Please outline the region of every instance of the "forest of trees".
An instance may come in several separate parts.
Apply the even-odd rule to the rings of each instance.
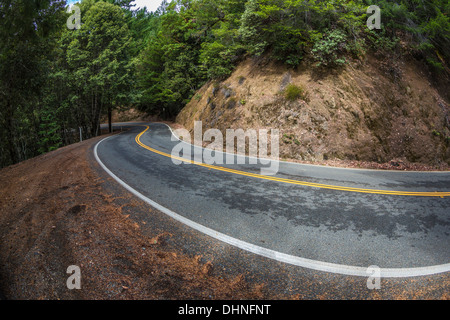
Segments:
[[[81,128],[85,137],[98,136],[100,119],[115,109],[135,108],[163,118],[174,118],[205,81],[227,77],[239,61],[248,56],[271,58],[294,68],[306,61],[320,68],[337,68],[346,63],[348,58],[357,59],[370,50],[383,54],[408,54],[424,62],[437,75],[448,72],[450,57],[450,5],[448,0],[184,0],[164,1],[156,12],[134,9],[130,0],[83,0],[77,4],[81,10],[81,28],[72,30],[67,27],[68,14],[66,1],[48,0],[0,0],[0,168],[78,141],[77,131]],[[366,26],[368,6],[376,4],[382,9],[382,29],[370,31]]]

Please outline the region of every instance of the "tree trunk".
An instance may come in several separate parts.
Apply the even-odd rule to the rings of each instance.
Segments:
[[[9,99],[7,99],[6,112],[6,125],[7,141],[8,149],[10,157],[11,164],[14,164],[18,162],[18,158],[16,150],[14,143],[14,138],[13,117],[14,113],[11,104],[11,103]]]
[[[112,133],[113,132],[112,127],[112,110],[111,106],[108,106],[108,121],[109,129],[109,133]]]

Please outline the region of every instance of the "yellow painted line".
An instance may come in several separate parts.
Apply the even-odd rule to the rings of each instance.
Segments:
[[[157,150],[146,145],[139,140],[149,130],[149,126],[144,126],[147,128],[142,132],[136,136],[135,140],[138,145],[152,152],[166,157],[184,162],[193,164],[210,169],[245,176],[266,180],[298,185],[318,188],[360,193],[375,194],[390,195],[411,196],[434,197],[445,197],[450,196],[450,192],[415,192],[397,191],[381,190],[367,189],[348,187],[328,185],[294,180],[251,173],[207,164],[179,157]]]

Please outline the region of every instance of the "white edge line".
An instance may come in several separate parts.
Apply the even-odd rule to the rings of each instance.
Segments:
[[[106,167],[100,159],[97,152],[99,144],[113,137],[112,136],[102,140],[95,145],[94,152],[94,156],[101,167],[115,180],[127,190],[151,206],[183,224],[220,241],[252,253],[281,262],[313,270],[338,274],[352,276],[367,277],[371,276],[371,272],[368,273],[368,268],[344,265],[331,263],[308,259],[290,255],[262,247],[237,239],[216,231],[186,218],[159,204],[140,193],[127,184]],[[380,276],[383,278],[398,278],[424,276],[448,272],[450,271],[450,264],[446,264],[426,267],[410,268],[380,268]]]

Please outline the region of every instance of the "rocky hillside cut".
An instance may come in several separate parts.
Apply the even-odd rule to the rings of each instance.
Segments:
[[[442,169],[450,163],[449,97],[434,84],[425,70],[415,60],[392,66],[386,65],[369,55],[364,62],[350,62],[342,70],[323,73],[313,67],[304,65],[294,70],[264,59],[255,60],[250,58],[241,63],[230,77],[222,81],[212,81],[203,86],[177,117],[177,122],[192,131],[195,120],[202,120],[204,129],[215,128],[222,130],[231,129],[280,129],[281,158],[317,162],[327,160],[353,160],[383,163],[418,163]]]

